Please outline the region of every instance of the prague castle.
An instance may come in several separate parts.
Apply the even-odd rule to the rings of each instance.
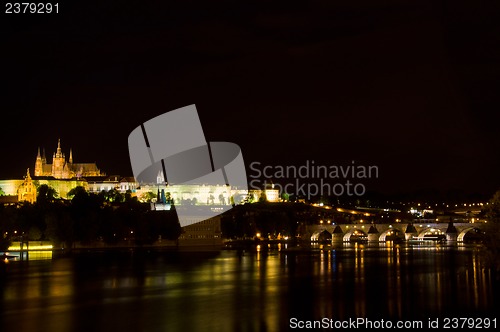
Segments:
[[[44,151],[42,156],[40,153],[40,149],[38,149],[38,154],[36,158],[34,173],[35,177],[45,177],[43,176],[53,177],[56,179],[67,179],[87,177],[103,176],[95,163],[73,163],[72,150],[70,149],[69,159],[66,161],[65,153],[62,153],[60,141],[59,139],[56,152],[53,155],[52,160],[52,164],[47,163]]]
[[[91,193],[98,193],[115,189],[122,193],[129,192],[141,201],[150,200],[155,203],[164,203],[158,198],[161,192],[169,195],[175,205],[231,205],[236,202],[249,201],[258,201],[264,192],[268,202],[279,202],[279,191],[275,189],[264,188],[264,190],[232,188],[225,184],[217,185],[195,184],[174,185],[166,183],[162,171],[158,174],[156,183],[139,183],[132,177],[127,177],[116,175],[108,176],[97,167],[96,163],[74,163],[71,148],[69,152],[69,158],[67,159],[61,148],[61,143],[59,139],[56,151],[52,157],[52,163],[47,163],[44,150],[41,154],[39,147],[32,178],[28,169],[23,179],[0,180],[0,196],[4,199],[17,197],[19,202],[23,201],[35,203],[38,187],[45,184],[56,190],[59,198],[66,199],[69,191],[77,186],[81,186]],[[154,210],[165,208],[160,204],[155,204]]]
[[[0,180],[0,197],[3,196],[3,200],[18,198],[17,201],[26,201],[32,203],[36,202],[37,189],[39,186],[45,184],[55,189],[60,198],[66,199],[69,191],[77,186],[81,186],[88,190],[89,185],[88,181],[90,177],[95,181],[106,181],[106,174],[100,171],[95,163],[74,163],[71,149],[68,161],[62,152],[60,140],[58,142],[57,149],[52,158],[52,163],[48,163],[44,151],[42,155],[39,148],[36,158],[33,176],[32,178],[28,169],[26,176],[22,179],[16,179]]]

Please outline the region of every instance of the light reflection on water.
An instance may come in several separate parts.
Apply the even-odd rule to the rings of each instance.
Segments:
[[[371,319],[430,318],[446,315],[457,317],[462,313],[478,316],[492,312],[495,305],[493,277],[483,263],[478,249],[473,246],[421,246],[350,244],[335,246],[317,246],[304,250],[287,250],[282,247],[264,248],[241,251],[225,251],[209,253],[141,252],[81,254],[70,257],[55,257],[50,261],[28,261],[10,262],[2,267],[0,289],[2,297],[0,330],[41,331],[153,330],[164,331],[233,331],[237,330],[258,331],[278,331],[287,326],[290,318],[317,319],[324,317],[339,319],[366,317]]]
[[[9,258],[4,259],[5,262],[13,262],[23,260],[48,260],[52,259],[53,254],[53,250],[30,250],[29,252],[27,251],[20,252],[18,251],[0,252],[0,255],[5,255]]]

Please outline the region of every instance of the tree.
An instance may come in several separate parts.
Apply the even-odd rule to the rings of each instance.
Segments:
[[[500,279],[500,190],[498,190],[489,201],[485,210],[485,213],[487,222],[487,226],[485,229],[485,242],[484,240],[486,258],[491,267],[495,269],[497,273],[497,280]]]
[[[9,235],[13,228],[12,224],[13,225],[15,221],[15,214],[12,212],[16,212],[16,210],[10,207],[5,207],[0,204],[0,221],[1,219],[0,226],[0,251],[6,251],[11,244],[12,239]]]
[[[75,192],[71,193],[73,196],[69,210],[69,215],[71,222],[69,225],[73,228],[74,240],[83,242],[84,243],[88,243],[96,240],[98,236],[99,220],[101,205],[101,200],[99,196],[94,194],[88,194],[84,187],[75,187]]]
[[[165,195],[166,204],[167,203],[173,203],[173,200],[170,192],[166,192]]]
[[[152,203],[151,202],[152,200],[157,198],[157,194],[150,191],[142,194],[141,195],[139,200],[142,202]]]
[[[102,193],[106,201],[111,202],[120,203],[124,201],[124,195],[121,194],[118,190],[113,188],[107,191],[103,191]]]
[[[56,190],[52,187],[46,184],[43,184],[38,187],[38,191],[37,202],[43,204],[45,203],[54,201],[58,196],[58,194]]]
[[[223,193],[219,194],[219,204],[224,205],[225,205],[225,198],[223,194],[221,194]]]
[[[36,226],[31,226],[28,231],[28,239],[31,240],[39,240],[41,239],[43,235],[40,229]]]
[[[75,240],[75,224],[73,219],[71,218],[69,208],[63,205],[54,204],[49,211],[45,216],[46,229],[44,233],[45,237],[53,242],[57,246],[62,245],[67,249],[71,249]]]
[[[132,196],[132,192],[129,188],[129,190],[126,190],[125,194],[123,196],[123,202],[135,201],[139,201],[138,200],[137,196]]]
[[[0,188],[0,196],[4,196],[5,194],[5,193],[1,187]]]
[[[87,195],[87,193],[86,189],[82,186],[78,186],[74,188],[73,188],[67,193],[67,197],[71,199],[75,198],[77,196],[82,196]]]
[[[495,225],[499,225],[500,227],[500,190],[498,190],[489,201],[485,210],[487,219],[490,222]]]

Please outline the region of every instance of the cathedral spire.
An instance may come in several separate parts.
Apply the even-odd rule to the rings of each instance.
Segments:
[[[43,172],[43,167],[44,161],[41,156],[40,153],[40,147],[38,147],[38,151],[35,163],[34,174],[36,176],[42,176]]]
[[[69,159],[69,163],[73,163],[72,150],[71,148],[70,150]]]
[[[58,139],[58,144],[57,149],[55,155],[56,158],[62,158],[63,156],[61,149],[61,146],[60,139]]]

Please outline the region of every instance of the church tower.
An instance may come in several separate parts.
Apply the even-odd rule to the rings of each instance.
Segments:
[[[43,176],[43,163],[42,158],[40,154],[40,148],[38,148],[38,153],[36,158],[34,174],[36,176]]]
[[[18,200],[21,201],[26,201],[30,203],[35,203],[36,201],[37,196],[37,192],[35,184],[33,182],[28,169],[27,174],[24,179],[23,183],[19,186],[18,191]]]
[[[40,148],[38,148],[38,153],[36,158],[34,176],[53,177],[56,179],[71,179],[75,177],[103,176],[106,174],[100,172],[95,163],[74,163],[72,149],[70,149],[68,161],[66,159],[65,154],[62,152],[60,139],[59,138],[56,151],[53,155],[52,159],[52,163],[47,163],[47,160],[45,156],[45,149],[43,149],[41,154]]]
[[[53,154],[52,173],[53,176],[57,179],[65,178],[63,173],[65,164],[66,164],[65,157],[61,150],[60,142],[60,138],[58,141],[58,145],[56,153]]]

